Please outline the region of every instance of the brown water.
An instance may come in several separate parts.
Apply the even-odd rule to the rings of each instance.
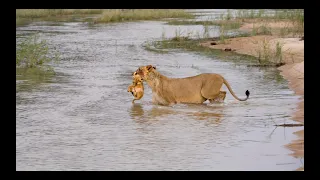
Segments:
[[[56,26],[44,23],[35,23],[25,27],[17,28],[17,36],[38,30],[42,33],[42,37],[46,39],[63,54],[60,64],[53,64],[57,75],[46,79],[36,85],[28,78],[17,76],[16,111],[16,170],[23,170],[294,170],[301,166],[304,161],[289,156],[290,151],[283,146],[296,138],[292,133],[301,128],[278,128],[274,130],[274,123],[289,123],[291,115],[299,98],[288,88],[287,82],[280,77],[278,71],[274,69],[247,68],[244,62],[239,63],[196,54],[191,52],[173,51],[167,54],[160,54],[146,50],[141,46],[145,41],[161,37],[163,30],[169,38],[174,35],[177,26],[170,26],[158,21],[148,21],[89,26],[84,23],[65,23]],[[176,105],[172,107],[151,105],[151,89],[146,85],[144,98],[131,105],[132,95],[126,91],[131,82],[131,74],[140,65],[154,64],[160,73],[170,77],[186,77],[209,72],[220,73],[227,79],[238,96],[243,97],[245,90],[249,89],[251,93],[250,99],[245,102],[237,101],[228,93],[224,104]],[[202,26],[179,26],[183,30],[203,31]]]

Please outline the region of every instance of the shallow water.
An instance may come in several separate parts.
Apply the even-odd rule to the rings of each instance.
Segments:
[[[288,87],[287,82],[280,77],[278,71],[274,69],[247,68],[244,64],[200,55],[190,52],[177,51],[163,54],[147,51],[141,46],[145,41],[161,37],[164,30],[167,37],[174,36],[177,26],[168,25],[159,21],[101,24],[90,28],[86,23],[68,22],[55,26],[51,24],[37,23],[17,28],[17,36],[35,30],[42,31],[42,37],[46,39],[63,54],[61,62],[53,65],[57,75],[35,86],[29,78],[17,76],[17,87],[24,86],[16,92],[16,170],[294,170],[301,166],[304,161],[287,155],[292,152],[283,146],[296,138],[292,133],[300,128],[274,128],[274,124],[290,123],[290,115],[294,110],[299,99]],[[131,74],[138,66],[152,64],[164,75],[171,77],[186,77],[209,72],[220,73],[227,79],[238,96],[243,97],[245,90],[249,89],[251,93],[250,99],[245,102],[236,101],[227,90],[225,104],[177,105],[171,107],[151,105],[151,89],[146,85],[144,98],[131,105],[132,95],[126,91],[131,82]],[[183,30],[201,31],[203,26],[178,26]]]

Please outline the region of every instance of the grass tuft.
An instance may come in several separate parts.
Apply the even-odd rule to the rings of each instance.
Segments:
[[[185,11],[181,9],[175,9],[169,10],[171,9],[16,9],[16,25],[24,25],[30,22],[35,21],[42,19],[53,21],[66,20],[74,20],[73,16],[68,19],[71,15],[79,16],[82,15],[97,15],[99,16],[92,21],[91,19],[87,19],[84,21],[88,21],[93,24],[96,23],[122,22],[125,21],[150,20],[154,20],[166,18],[194,18],[195,16],[191,13]]]
[[[198,53],[201,53],[205,55],[210,56],[218,57],[222,59],[234,59],[238,60],[241,59],[252,60],[256,60],[256,58],[252,56],[236,54],[231,52],[227,52],[220,50],[214,49],[207,47],[201,45],[201,43],[213,38],[205,38],[205,31],[202,37],[198,34],[199,38],[195,39],[190,37],[191,33],[188,33],[185,35],[178,30],[176,30],[176,36],[172,38],[165,38],[163,35],[161,40],[150,41],[145,44],[149,44],[143,47],[147,50],[160,53],[166,52],[170,49],[181,49]],[[231,36],[229,36],[225,35],[224,38],[227,39],[227,38],[231,38]],[[247,34],[243,35],[239,33],[239,36],[247,36]],[[245,57],[246,58],[241,58],[241,57]],[[220,39],[219,36],[218,39]]]
[[[103,11],[103,9],[17,9],[16,12],[16,18],[41,18],[55,16],[76,15],[74,14],[101,14]]]
[[[258,35],[272,35],[271,28],[266,24],[264,24],[258,27],[255,27],[253,24],[252,33],[253,36]]]
[[[255,50],[257,54],[259,63],[263,65],[264,64],[270,64],[270,62],[274,64],[282,64],[283,62],[283,44],[279,44],[281,43],[277,42],[275,48],[270,48],[273,46],[269,43],[271,42],[265,39],[260,42],[256,42],[260,44],[259,45],[257,49]]]
[[[239,21],[224,21],[226,20],[218,21],[195,21],[177,20],[173,20],[166,23],[169,25],[195,25],[212,26],[225,26],[223,27],[227,30],[235,29],[239,29],[241,27],[242,23]]]
[[[280,28],[273,28],[272,30],[274,35],[275,34],[282,36],[280,37],[290,36],[295,37],[296,35],[301,36],[303,36],[304,32],[304,10],[302,9],[286,9],[282,10],[276,10],[275,13],[270,14],[266,14],[263,10],[256,11],[250,10],[238,10],[236,14],[235,19],[240,19],[248,21],[252,20],[256,20],[256,22],[267,21],[280,21],[285,22],[288,24],[284,27]],[[260,34],[271,35],[271,28],[268,27],[264,25],[263,25],[257,29],[253,29],[253,33]]]
[[[49,49],[47,41],[43,40],[39,41],[39,35],[37,34],[32,36],[28,37],[17,44],[16,49],[16,67],[25,69],[32,68],[36,68],[44,70],[50,72],[54,72],[53,69],[47,64],[55,60],[55,61],[59,60],[59,54],[55,52],[53,54],[49,52]]]
[[[101,23],[118,22],[128,21],[147,20],[154,20],[168,18],[194,18],[194,15],[183,10],[175,9],[172,10],[168,9],[133,9],[131,10],[124,10],[126,11],[118,10],[108,10],[104,11],[102,15],[93,22],[97,23]]]

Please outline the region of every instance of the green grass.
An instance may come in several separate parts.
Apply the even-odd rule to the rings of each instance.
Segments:
[[[284,28],[280,28],[276,30],[280,32],[278,33],[280,36],[281,37],[297,37],[295,36],[302,37],[304,34],[304,27],[282,27]]]
[[[280,19],[286,19],[294,21],[298,21],[302,23],[304,22],[304,10],[302,9],[295,9],[293,10],[288,10],[276,11],[276,13],[272,16],[271,17],[271,18]]]
[[[304,9],[287,9],[277,10],[272,14],[265,14],[265,10],[261,9],[257,11],[251,10],[238,10],[232,14],[229,10],[227,15],[221,15],[224,20],[232,19],[234,21],[238,20],[245,21],[261,22],[261,21],[265,22],[278,21],[286,22],[293,26],[289,26],[280,28],[274,28],[272,29],[266,25],[263,25],[259,27],[254,27],[251,34],[260,35],[279,35],[282,37],[288,37],[303,36],[304,32]]]
[[[302,25],[293,25],[289,22],[287,22],[287,24],[283,27],[275,27],[271,28],[268,24],[269,23],[264,23],[261,25],[260,26],[255,24],[254,22],[252,30],[252,35],[275,35],[283,38],[288,37],[302,37],[304,34],[304,26]]]
[[[53,69],[48,65],[48,63],[59,60],[59,54],[50,49],[49,49],[47,41],[43,40],[39,40],[39,35],[35,34],[36,35],[30,36],[28,37],[16,45],[16,67],[19,69],[38,69],[44,72],[50,73],[54,73]]]
[[[257,12],[254,10],[240,10],[236,11],[236,12],[233,16],[233,18],[250,19],[259,18],[268,17],[265,15],[265,11],[262,9],[261,9]]]
[[[222,42],[223,44],[226,39],[238,37],[247,37],[251,35],[248,33],[240,33],[236,35],[226,35],[223,29],[223,25],[220,29],[220,36],[218,37],[210,38],[209,35],[209,31],[208,26],[204,26],[204,30],[201,35],[198,30],[198,32],[193,32],[187,31],[183,32],[180,28],[176,28],[174,37],[169,39],[165,37],[165,31],[163,30],[160,41],[157,40],[153,41],[148,41],[146,42],[142,45],[146,50],[158,53],[169,53],[168,49],[177,49],[181,48],[189,50],[193,50],[195,48],[197,52],[200,48],[202,51],[204,47],[196,45],[202,42],[214,40],[219,42],[221,44]],[[218,51],[213,50],[213,51],[218,52]]]
[[[258,48],[255,50],[257,54],[259,63],[263,65],[264,64],[270,64],[270,62],[274,64],[279,64],[283,63],[283,44],[280,44],[278,41],[274,50],[271,46],[270,42],[265,39],[260,42],[256,42],[258,43]]]
[[[282,47],[283,49],[283,44],[281,44],[278,42],[277,41],[276,48],[274,58],[275,62],[278,63],[282,63],[283,57],[283,52]]]
[[[214,49],[200,45],[201,42],[203,42],[207,41],[213,38],[207,38],[193,39],[188,36],[182,36],[182,34],[177,31],[175,32],[177,32],[175,37],[169,39],[164,37],[163,36],[161,40],[150,41],[145,44],[149,44],[149,48],[145,46],[146,50],[150,50],[150,46],[152,46],[152,50],[150,51],[157,52],[169,52],[169,50],[178,49],[195,52],[196,53],[198,53],[212,57],[212,56],[217,57],[222,59],[245,60],[253,60],[257,61],[257,58],[253,57],[253,56],[237,54],[232,52],[227,52],[220,50]],[[226,36],[223,38],[229,38],[232,36]],[[245,34],[241,34],[243,35],[238,35],[241,36],[248,36]]]
[[[266,22],[262,25],[253,27],[251,34],[254,35],[278,35],[282,37],[288,37],[303,36],[304,32],[304,11],[300,9],[289,10],[283,9],[285,10],[276,10],[274,14],[266,14],[265,10],[261,9],[257,11],[251,10],[239,10],[232,12],[229,9],[226,14],[220,14],[220,20],[193,21],[179,20],[173,20],[168,22],[167,24],[172,25],[191,25],[216,26],[220,26],[220,35],[223,42],[224,37],[224,33],[229,30],[239,29],[243,25],[245,20],[251,22]],[[282,21],[286,22],[291,25],[287,27],[277,28],[273,28],[269,27],[267,23],[272,21]]]
[[[19,26],[28,25],[26,24],[30,23],[30,20],[23,18],[21,18],[17,17],[16,20],[16,25]]]
[[[263,24],[263,25],[257,27],[253,26],[252,30],[252,34],[253,36],[258,35],[272,35],[272,31],[271,33],[272,30],[267,24]]]
[[[17,9],[16,12],[16,18],[40,18],[56,16],[74,15],[77,14],[100,14],[105,10],[101,9]]]
[[[194,15],[183,10],[175,9],[171,10],[167,9],[138,9],[134,10],[128,10],[124,11],[118,10],[110,10],[104,11],[102,15],[98,18],[93,21],[96,23],[102,23],[117,22],[128,21],[149,20],[155,20],[167,18],[194,18]]]
[[[53,76],[55,76],[55,72],[51,66],[47,63],[59,60],[59,54],[55,53],[50,47],[49,49],[48,43],[44,40],[39,41],[39,37],[36,33],[35,35],[29,36],[20,42],[16,46],[16,92],[25,91],[30,91],[36,87],[43,83],[51,82]]]
[[[256,57],[251,56],[238,54],[231,52],[227,52],[220,50],[202,46],[199,44],[204,41],[199,39],[195,40],[189,39],[188,38],[184,38],[184,40],[179,40],[179,41],[171,39],[154,42],[154,46],[158,49],[179,49],[193,52],[208,56],[222,59],[235,60],[241,60],[239,59],[246,60],[252,60],[257,61]]]
[[[74,16],[83,16],[101,14],[105,10],[101,9],[17,9],[16,12],[16,26],[20,26],[29,24],[30,22],[37,21],[45,20],[46,21],[72,21],[76,20]]]
[[[224,26],[224,28],[225,30],[238,29],[241,27],[242,23],[239,21],[194,21],[176,20],[171,20],[173,21],[170,21],[166,24],[173,25],[196,25],[213,26]]]
[[[225,35],[226,37],[225,32],[226,34],[225,30],[225,26],[223,24],[221,27],[220,25],[219,32],[220,36],[219,34],[220,39],[220,43],[224,44],[225,42]]]
[[[177,20],[174,20],[170,21],[166,24],[173,25],[203,25],[204,27],[204,32],[202,36],[202,38],[209,38],[209,27],[210,25],[219,26],[220,38],[220,42],[223,43],[224,43],[226,31],[240,28],[242,24],[240,21],[228,21],[224,20],[220,21],[187,21]],[[175,39],[176,37],[180,38],[176,35]],[[199,36],[198,36],[199,38],[201,37]]]
[[[275,10],[275,13],[271,14],[267,14],[266,15],[265,10],[261,9],[257,11],[253,10],[237,10],[232,17],[232,18],[237,19],[266,19],[283,20],[302,21],[303,23],[304,19],[304,10],[302,9],[289,9]]]
[[[75,21],[76,17],[81,17],[91,15],[98,16],[94,20],[88,19],[80,21],[88,21],[92,23],[103,23],[118,22],[127,21],[150,20],[157,20],[165,18],[194,18],[195,16],[191,13],[185,11],[181,9],[120,9],[16,9],[16,25],[18,26],[27,24],[33,21],[47,20],[48,21]]]

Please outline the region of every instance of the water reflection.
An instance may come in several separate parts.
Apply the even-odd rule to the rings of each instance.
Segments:
[[[140,118],[144,115],[144,111],[141,104],[138,104],[136,103],[132,105],[131,108],[130,115],[132,119]]]
[[[221,121],[221,117],[222,119],[223,115],[219,113],[203,112],[196,112],[194,113],[188,113],[188,115],[193,116],[195,119],[200,120],[207,120],[213,123],[220,123]]]
[[[223,113],[224,107],[222,106],[214,106],[205,104],[193,105],[194,104],[186,105],[177,105],[177,107],[167,107],[163,106],[153,105],[151,109],[145,111],[142,104],[135,103],[137,104],[132,104],[129,114],[132,120],[133,120],[138,123],[145,123],[151,119],[154,121],[160,118],[170,118],[167,116],[175,115],[173,118],[177,118],[175,116],[184,115],[186,115],[195,120],[201,120],[199,121],[207,120],[207,124],[220,124],[224,114]]]
[[[179,112],[174,110],[169,107],[160,106],[156,105],[152,105],[151,109],[147,110],[144,110],[143,105],[139,104],[132,104],[129,114],[132,120],[134,120],[139,123],[141,122],[154,121],[159,119],[160,118],[166,118],[170,115],[178,114]],[[146,106],[148,106],[147,104]]]

